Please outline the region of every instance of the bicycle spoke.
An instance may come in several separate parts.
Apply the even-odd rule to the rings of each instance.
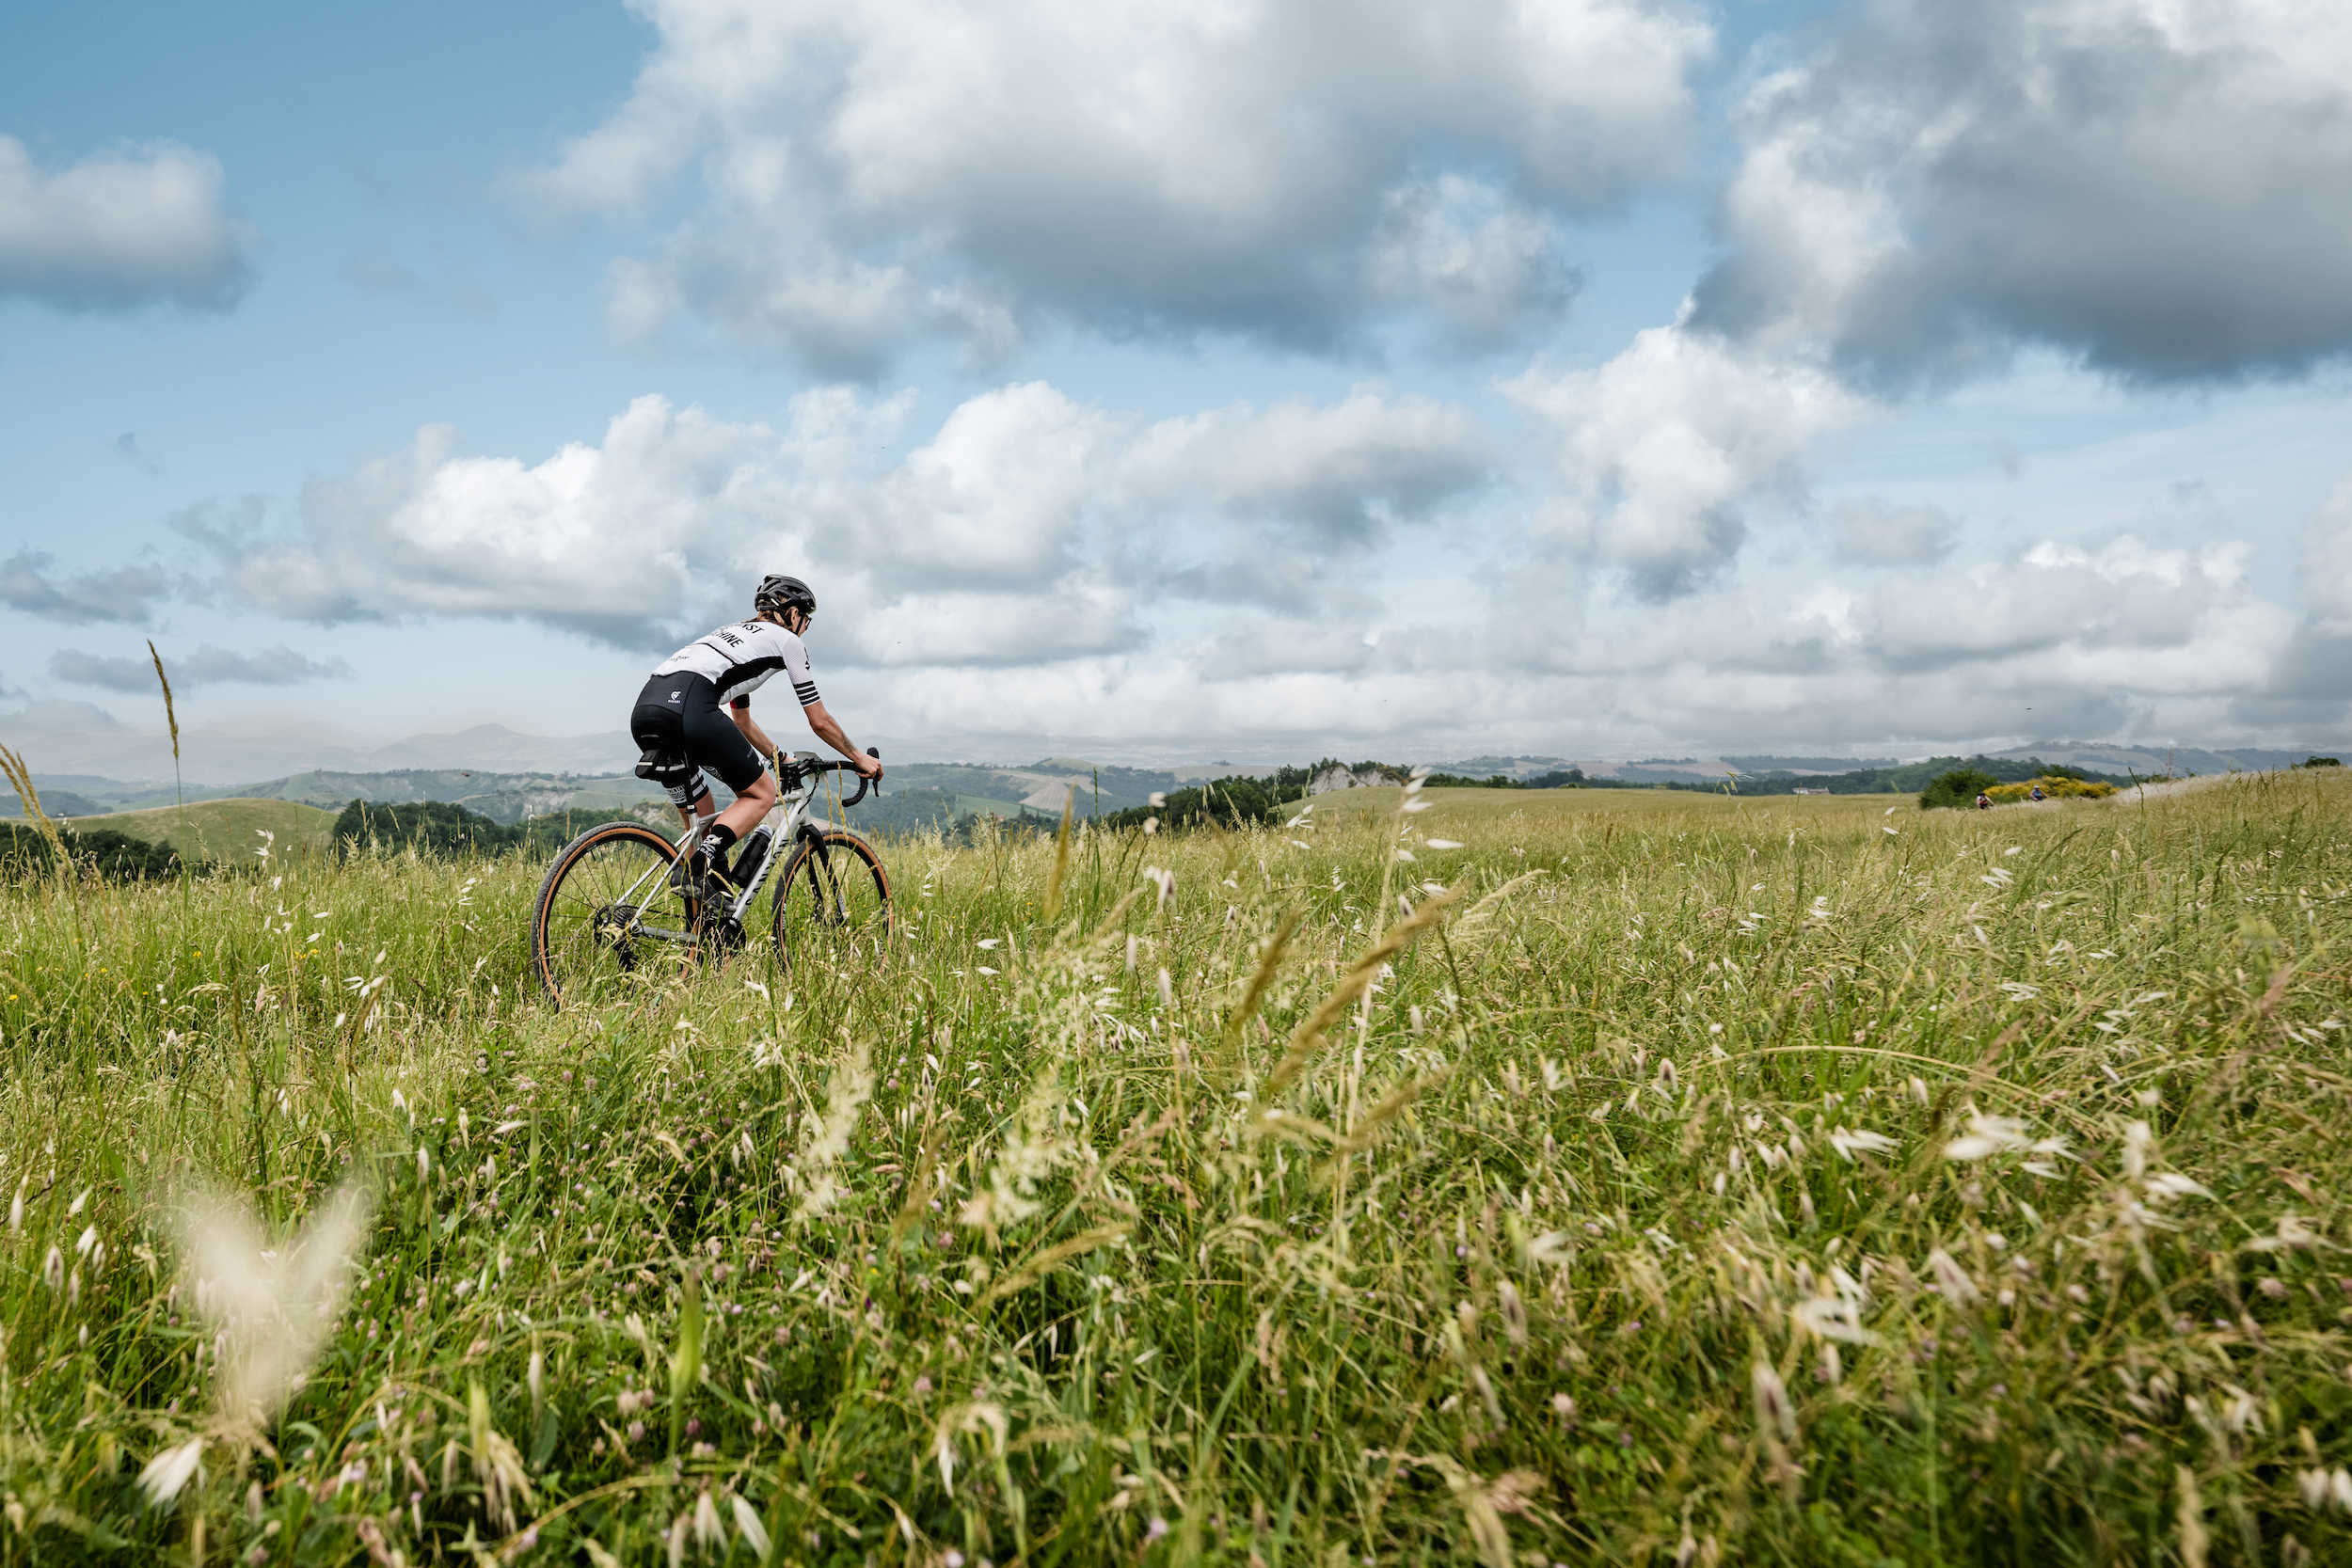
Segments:
[[[797,846],[784,869],[774,915],[774,936],[780,957],[787,962],[820,961],[843,968],[870,967],[886,956],[892,923],[887,876],[870,848],[853,834],[836,830]]]
[[[620,986],[643,983],[666,956],[685,954],[691,941],[690,911],[668,877],[672,851],[666,842],[647,830],[621,825],[590,830],[560,854],[540,892],[533,921],[533,960],[543,986],[564,1004],[590,998]]]

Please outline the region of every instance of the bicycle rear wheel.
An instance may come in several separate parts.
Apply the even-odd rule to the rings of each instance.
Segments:
[[[648,828],[632,823],[608,823],[588,830],[561,850],[547,873],[534,904],[532,935],[532,964],[542,989],[558,1006],[593,999],[641,979],[666,958],[682,958],[692,951],[694,912],[670,879],[676,851],[667,840]]]
[[[885,954],[893,928],[889,879],[875,849],[857,834],[840,827],[824,827],[805,835],[793,847],[778,876],[774,899],[773,936],[782,962],[818,961],[845,969],[872,966]]]

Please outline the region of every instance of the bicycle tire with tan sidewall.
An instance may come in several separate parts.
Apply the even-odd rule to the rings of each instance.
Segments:
[[[820,942],[833,947],[832,958],[839,962],[870,961],[883,956],[895,932],[895,913],[887,871],[872,845],[850,829],[830,825],[811,828],[794,844],[775,880],[772,936],[779,961],[788,966]]]
[[[532,968],[542,990],[559,1008],[584,988],[591,988],[605,969],[614,980],[628,976],[637,966],[636,945],[605,937],[597,923],[634,885],[638,890],[636,909],[672,910],[682,929],[691,923],[691,913],[669,884],[669,869],[675,862],[675,849],[668,839],[641,823],[612,822],[588,829],[564,847],[550,865],[534,900],[532,927]],[[647,884],[643,879],[647,872],[660,873]]]

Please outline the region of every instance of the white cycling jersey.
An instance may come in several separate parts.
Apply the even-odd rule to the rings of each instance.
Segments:
[[[756,619],[722,626],[678,651],[652,673],[655,677],[689,673],[704,675],[716,688],[720,701],[745,700],[779,670],[787,672],[802,706],[810,706],[819,702],[803,641],[789,630],[771,622]]]

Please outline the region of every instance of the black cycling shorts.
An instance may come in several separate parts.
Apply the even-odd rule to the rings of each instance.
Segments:
[[[641,749],[672,753],[683,752],[692,763],[709,769],[739,796],[758,779],[766,765],[759,752],[720,705],[716,688],[702,674],[686,673],[653,676],[644,688],[630,717],[630,733]],[[697,781],[689,784],[687,804],[702,792]]]

